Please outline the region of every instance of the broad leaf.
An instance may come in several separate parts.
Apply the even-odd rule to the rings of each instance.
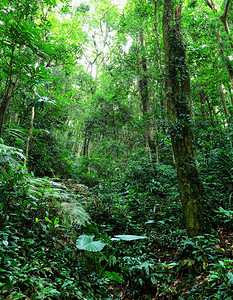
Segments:
[[[146,239],[146,237],[145,236],[129,235],[115,235],[114,238],[110,239],[113,240],[119,240],[130,241],[142,239]]]
[[[93,241],[95,235],[80,235],[76,242],[76,247],[81,250],[84,250],[94,252],[99,252],[104,248],[106,244],[100,241]]]

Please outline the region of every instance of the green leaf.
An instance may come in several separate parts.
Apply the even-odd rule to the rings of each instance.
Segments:
[[[99,252],[104,248],[106,244],[100,241],[93,241],[95,235],[80,235],[76,242],[76,247],[81,250],[84,250],[94,252]]]
[[[47,217],[45,217],[45,220],[50,223],[52,224],[52,221]]]
[[[110,239],[113,240],[119,240],[130,241],[142,239],[146,239],[146,237],[145,236],[129,235],[115,235],[114,238]]]
[[[224,267],[224,262],[219,260],[219,264],[223,267]]]
[[[146,224],[154,224],[156,222],[153,220],[148,220],[148,221],[144,223]]]
[[[6,246],[8,246],[8,241],[4,240],[4,241],[1,242]]]
[[[195,264],[195,260],[189,259],[184,259],[183,263],[185,264],[183,265],[188,265],[189,267]]]
[[[7,75],[7,73],[6,73],[2,70],[0,70],[1,75],[2,79],[2,81],[4,81]]]
[[[117,282],[120,283],[122,282],[122,279],[118,273],[114,272],[112,272],[106,271],[105,273],[106,275],[109,279]]]
[[[227,275],[228,280],[229,278],[228,283],[229,284],[233,284],[233,273],[232,272],[228,272]]]
[[[25,295],[20,293],[13,293],[12,292],[11,297],[10,299],[14,299],[25,298]]]
[[[56,226],[59,222],[59,218],[57,216],[54,221],[54,226]]]

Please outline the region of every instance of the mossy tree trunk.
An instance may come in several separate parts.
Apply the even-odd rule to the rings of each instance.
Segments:
[[[183,210],[187,233],[188,237],[193,237],[203,233],[203,225],[204,223],[201,204],[203,197],[203,190],[195,157],[195,151],[193,141],[193,134],[191,116],[190,98],[191,96],[189,75],[186,63],[185,47],[181,31],[179,15],[173,19],[173,0],[164,0],[163,23],[163,34],[166,66],[165,85],[169,126],[178,179],[179,189]]]
[[[13,63],[15,47],[15,43],[12,44],[11,56],[9,65],[8,70],[8,74],[9,74],[6,79],[5,84],[4,91],[1,99],[0,100],[0,137],[2,136],[2,132],[4,121],[5,116],[12,97],[14,92],[16,83],[17,81],[17,77],[13,75]]]

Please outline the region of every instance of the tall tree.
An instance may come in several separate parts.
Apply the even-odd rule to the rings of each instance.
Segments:
[[[233,87],[233,68],[230,61],[229,57],[227,56],[225,52],[223,39],[218,23],[217,18],[215,21],[216,30],[216,34],[218,38],[219,43],[220,53],[225,64],[226,68],[228,72],[230,82],[232,87]],[[229,7],[230,1],[231,0],[227,0],[225,4],[225,8],[223,13],[220,17],[220,19],[222,22],[224,26],[225,30],[228,36],[230,33],[230,32],[227,20],[227,15]],[[213,0],[206,0],[207,5],[208,5],[215,14],[217,13],[217,9],[215,7]],[[232,43],[230,39],[230,46],[232,49]]]
[[[145,130],[146,144],[150,149],[154,155],[156,151],[154,139],[153,122],[151,115],[151,111],[150,104],[148,78],[148,74],[147,63],[145,55],[145,43],[144,38],[143,27],[140,32],[140,41],[141,57],[141,61],[139,65],[141,69],[140,71],[139,88],[142,104],[143,115],[145,123]]]
[[[0,136],[1,134],[5,116],[10,102],[19,86],[20,82],[27,82],[32,73],[36,73],[37,67],[35,63],[39,58],[46,60],[51,53],[52,47],[50,47],[49,53],[43,45],[41,37],[41,30],[40,25],[36,20],[41,3],[50,7],[54,5],[54,1],[49,0],[33,2],[29,0],[24,1],[20,0],[13,1],[5,0],[0,8],[0,40],[2,47],[1,51],[0,64],[1,71],[0,74],[0,91],[1,95],[0,108]]]
[[[166,74],[165,86],[167,102],[167,106],[169,125],[171,138],[177,173],[180,194],[183,210],[187,233],[189,237],[193,237],[199,235],[203,232],[203,227],[202,208],[203,190],[195,157],[195,152],[193,140],[193,132],[192,128],[190,100],[191,94],[189,74],[186,63],[186,56],[184,42],[181,30],[180,18],[181,16],[181,3],[176,7],[174,16],[174,5],[173,0],[164,0],[163,19],[163,36],[165,52]]]

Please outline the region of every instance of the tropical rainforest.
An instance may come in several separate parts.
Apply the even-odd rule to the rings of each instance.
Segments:
[[[0,0],[0,299],[40,300],[45,299],[117,300],[150,299],[233,299],[233,80],[233,2],[227,0]]]

